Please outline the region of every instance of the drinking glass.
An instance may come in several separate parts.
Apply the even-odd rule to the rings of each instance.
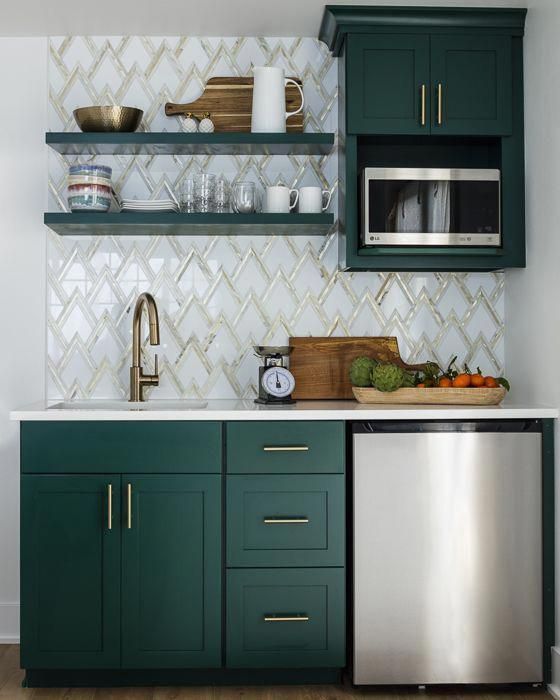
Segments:
[[[227,213],[229,210],[230,192],[229,183],[223,178],[221,177],[217,179],[215,187],[215,211],[218,213]]]
[[[215,198],[216,180],[216,176],[212,174],[203,173],[198,175],[195,182],[196,211],[202,213],[214,212],[216,207]]]
[[[196,210],[196,196],[195,179],[188,179],[183,181],[180,190],[180,207],[182,212],[187,213],[194,213]]]
[[[254,181],[238,181],[232,185],[232,207],[235,213],[243,214],[254,213],[257,209],[258,204],[256,186]]]

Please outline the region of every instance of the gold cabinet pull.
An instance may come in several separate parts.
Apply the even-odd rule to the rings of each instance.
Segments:
[[[437,122],[438,126],[442,126],[443,116],[442,112],[443,108],[442,104],[443,100],[442,94],[443,90],[442,83],[438,83],[437,88],[437,103],[438,101],[437,110]]]
[[[265,615],[263,618],[265,622],[309,622],[309,616],[303,615]]]
[[[127,529],[132,529],[132,486],[129,482],[127,485]]]
[[[421,126],[426,126],[426,84],[422,84],[421,87]]]
[[[113,517],[112,510],[112,484],[108,484],[107,488],[108,508],[107,510],[108,514],[108,521],[107,526],[108,530],[112,530],[112,515]]]
[[[309,519],[304,517],[284,517],[286,518],[278,517],[274,518],[269,516],[268,518],[264,518],[263,522],[266,524],[309,524]]]
[[[309,451],[309,446],[264,446],[263,449],[266,452],[304,452]]]

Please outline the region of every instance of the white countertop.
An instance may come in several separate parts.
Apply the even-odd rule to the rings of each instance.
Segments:
[[[72,404],[61,404],[62,408],[51,407],[44,402],[10,412],[10,419],[17,421],[111,421],[134,420],[139,421],[168,420],[181,421],[296,420],[443,420],[558,418],[560,411],[556,408],[536,405],[508,403],[507,399],[502,405],[489,407],[449,406],[366,405],[351,401],[299,401],[293,405],[275,407],[258,405],[250,400],[209,400],[205,407],[188,408],[189,402],[157,400],[148,401],[141,408],[136,405],[132,407],[124,401],[95,401],[79,402],[79,407],[68,407]]]

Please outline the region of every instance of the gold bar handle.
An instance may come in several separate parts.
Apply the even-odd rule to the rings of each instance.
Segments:
[[[426,84],[422,84],[421,87],[421,126],[426,126]]]
[[[293,518],[288,517],[284,518],[277,517],[279,518],[264,518],[263,522],[266,524],[309,524],[309,519],[304,517],[298,518],[293,517]]]
[[[108,484],[107,488],[108,506],[107,513],[108,511],[108,521],[107,526],[108,530],[112,530],[112,521],[113,517],[112,508],[112,499],[113,495],[112,490],[112,484]]]
[[[437,98],[438,102],[437,111],[437,122],[438,126],[442,126],[443,116],[442,112],[443,108],[443,99],[442,92],[443,90],[442,83],[438,83],[437,90]]]
[[[132,529],[132,486],[129,482],[127,485],[127,529]]]
[[[304,452],[309,451],[309,446],[264,446],[263,449],[266,452]]]
[[[264,622],[309,622],[309,617],[305,615],[264,615]]]

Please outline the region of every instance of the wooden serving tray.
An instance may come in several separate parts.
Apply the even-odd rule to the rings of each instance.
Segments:
[[[350,366],[356,357],[365,356],[384,362],[392,362],[409,371],[424,371],[426,364],[410,365],[401,360],[397,337],[367,337],[290,337],[289,344],[292,349],[289,366],[296,382],[293,398],[301,400],[328,399],[352,399],[353,395],[349,375]]]
[[[214,124],[216,132],[251,132],[251,121],[253,86],[253,77],[215,77],[208,80],[204,92],[201,97],[191,103],[179,104],[169,102],[165,104],[165,115],[170,116],[184,115],[190,113],[200,119],[205,112],[210,112],[210,117]],[[295,85],[287,84],[286,89],[286,112],[295,111],[301,105],[301,97]],[[288,118],[286,124],[287,132],[303,132],[304,114],[301,112]],[[303,82],[296,78],[292,78],[301,86]]]
[[[472,405],[481,406],[498,405],[505,398],[506,392],[505,387],[491,388],[437,388],[402,388],[392,392],[381,392],[374,388],[367,388],[353,387],[353,393],[358,402],[365,404],[418,404],[441,405]]]

